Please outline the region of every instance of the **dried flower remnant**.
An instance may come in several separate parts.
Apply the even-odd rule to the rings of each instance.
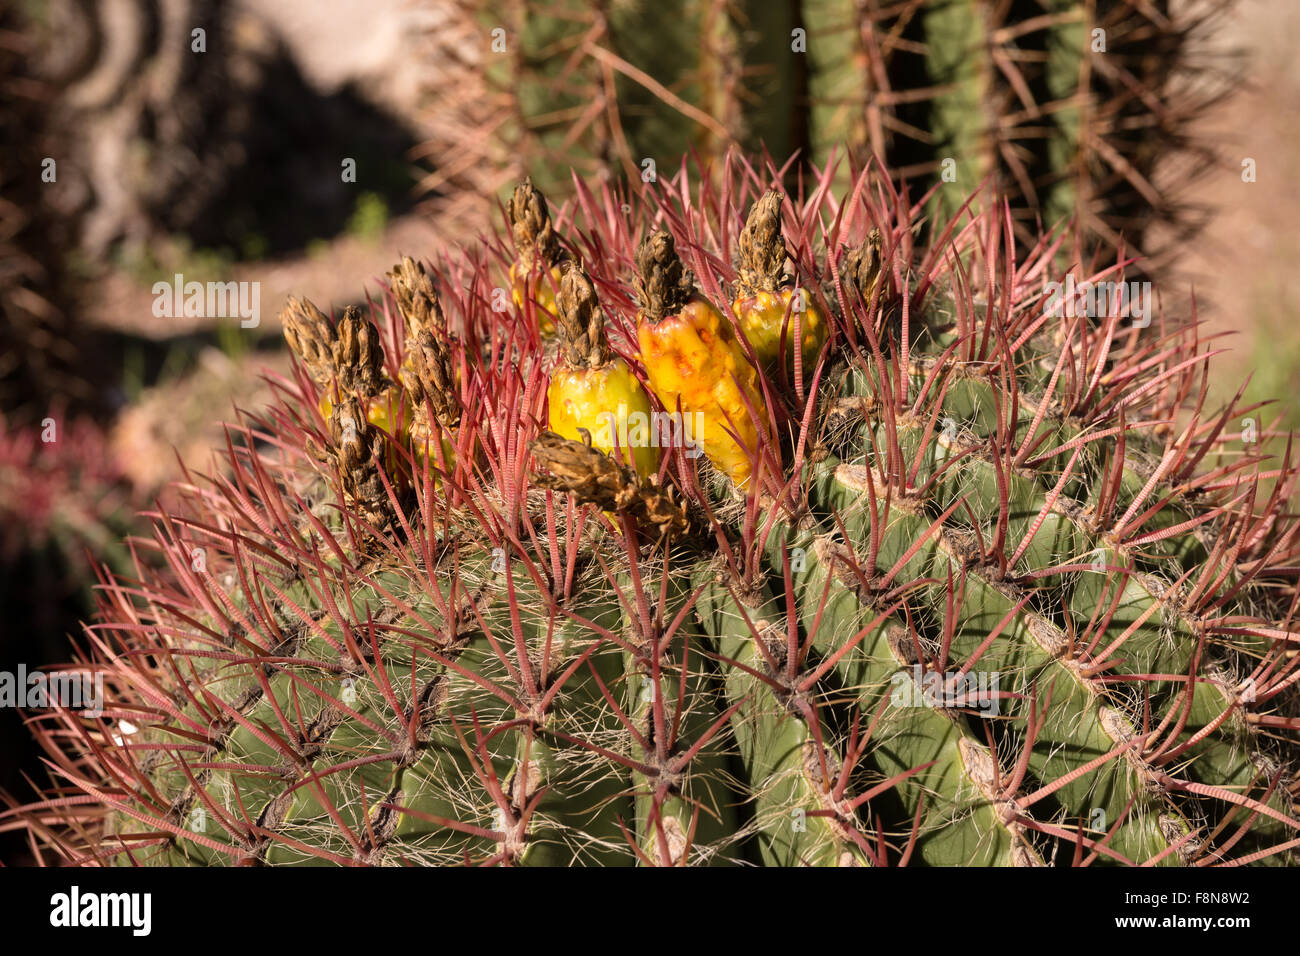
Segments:
[[[567,259],[554,231],[547,202],[543,194],[533,184],[531,178],[526,178],[515,190],[506,208],[518,257],[509,270],[512,298],[518,308],[525,308],[525,302],[536,302],[538,326],[543,335],[554,334],[558,317],[556,295]]]

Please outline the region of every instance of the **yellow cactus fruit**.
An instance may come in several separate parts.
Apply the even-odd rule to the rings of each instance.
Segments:
[[[781,354],[782,332],[784,328],[787,355],[792,356],[797,338],[804,374],[812,373],[828,334],[829,326],[823,313],[811,303],[805,290],[794,289],[785,273],[785,263],[788,256],[782,232],[780,208],[784,196],[773,189],[754,203],[739,239],[740,263],[737,291],[732,307],[742,332],[753,348],[759,365],[765,368],[774,366]]]
[[[715,307],[694,292],[694,276],[685,271],[668,233],[660,231],[645,239],[637,251],[638,281],[642,304],[637,323],[639,349],[652,390],[670,413],[682,411],[684,432],[707,455],[716,467],[742,489],[748,485],[760,443],[760,428],[753,416],[766,423],[766,408],[754,368],[750,365],[728,319]]]
[[[604,329],[604,314],[589,276],[579,264],[571,266],[560,284],[558,315],[562,347],[560,364],[552,374],[547,396],[551,430],[567,439],[581,440],[584,429],[590,436],[592,447],[633,466],[638,474],[647,478],[657,473],[660,456],[652,427],[654,423],[649,397],[627,363],[610,351]]]

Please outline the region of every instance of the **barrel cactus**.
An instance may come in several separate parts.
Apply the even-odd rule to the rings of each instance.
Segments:
[[[395,269],[371,315],[349,311],[337,324],[296,300],[284,316],[299,362],[265,413],[230,426],[225,476],[187,481],[179,509],[158,515],[155,543],[167,572],[107,580],[83,664],[105,677],[103,715],[60,710],[31,715],[56,775],[49,791],[0,820],[25,830],[44,859],[126,864],[1024,865],[1290,863],[1297,845],[1296,526],[1286,510],[1295,475],[1289,460],[1266,466],[1242,423],[1267,433],[1260,409],[1204,405],[1208,358],[1194,328],[1115,296],[1081,295],[1123,280],[1125,262],[1055,274],[1060,236],[1018,254],[1006,204],[974,207],[919,247],[918,206],[869,170],[839,195],[829,166],[773,206],[780,171],[730,155],[722,184],[689,170],[626,193],[584,186],[554,216],[567,264],[556,303],[562,348],[541,335],[538,301],[510,296],[511,234]],[[759,363],[731,306],[742,293],[740,237],[758,233],[784,271],[786,342],[796,309],[816,310],[827,335],[812,363]],[[585,370],[628,369],[652,409],[649,422],[624,420],[606,391],[568,405],[565,437],[547,428],[548,392],[569,362]]]

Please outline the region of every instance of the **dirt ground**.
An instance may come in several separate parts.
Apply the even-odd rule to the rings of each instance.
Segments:
[[[305,296],[329,312],[379,293],[379,280],[402,255],[424,257],[449,238],[466,238],[485,226],[487,221],[440,222],[419,205],[413,210],[391,213],[378,231],[349,231],[280,257],[236,263],[222,279],[259,283],[261,324],[253,330],[228,329],[224,341],[215,341],[212,319],[154,316],[151,285],[125,266],[100,277],[79,315],[90,327],[152,343],[152,350],[178,360],[180,374],[149,375],[148,387],[123,397],[127,400],[113,430],[113,446],[128,473],[143,488],[155,488],[177,474],[177,456],[202,470],[209,466],[211,451],[221,443],[220,421],[232,420],[234,406],[257,410],[270,395],[261,377],[265,370],[286,373],[289,362],[280,337],[278,315],[290,295]],[[436,5],[410,0],[239,0],[238,11],[255,17],[283,41],[303,78],[324,98],[348,87],[408,123],[418,139],[422,114],[420,99],[436,66],[422,55],[421,32],[439,29]]]

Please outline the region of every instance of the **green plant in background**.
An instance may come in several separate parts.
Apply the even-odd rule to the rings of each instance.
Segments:
[[[171,283],[177,273],[191,279],[201,276],[224,277],[231,274],[237,259],[229,248],[195,248],[187,236],[177,234],[158,244],[126,243],[114,248],[113,255],[115,265],[126,273],[139,285],[149,287],[159,281]]]
[[[1288,335],[1289,327],[1293,326],[1295,318],[1284,306],[1290,300],[1280,283],[1271,283],[1263,289],[1252,289],[1249,294],[1249,314],[1260,331],[1249,358],[1251,378],[1243,396],[1249,401],[1267,402],[1283,396],[1295,395],[1300,387],[1300,344]],[[1275,407],[1264,412],[1264,417],[1271,423],[1274,418],[1283,433],[1300,426],[1300,408],[1290,401],[1283,401]],[[1224,392],[1222,385],[1215,391]]]
[[[1288,300],[1285,290],[1276,284],[1267,284],[1263,289],[1252,289],[1249,294],[1247,315],[1251,317],[1253,344],[1243,363],[1250,379],[1242,385],[1240,400],[1242,411],[1230,425],[1239,437],[1234,451],[1228,453],[1269,456],[1284,455],[1293,432],[1300,427],[1300,408],[1284,397],[1296,394],[1300,386],[1300,347],[1289,333],[1294,318],[1284,305]],[[1211,385],[1208,396],[1212,402],[1234,401],[1235,383],[1223,378]],[[1274,486],[1273,477],[1268,477],[1262,483],[1263,488],[1271,491]]]
[[[256,233],[249,233],[242,237],[240,249],[240,258],[246,261],[255,261],[265,258],[270,248],[269,241],[266,237]]]
[[[381,239],[387,226],[389,215],[388,207],[383,197],[376,193],[367,191],[360,194],[356,202],[354,210],[348,221],[347,228],[348,234],[362,242],[375,243]]]
[[[505,279],[517,254],[506,237],[393,270],[382,307],[333,322],[301,302],[285,312],[286,333],[300,361],[268,410],[229,432],[228,476],[182,486],[179,506],[160,514],[153,547],[168,568],[106,583],[88,665],[104,675],[109,701],[100,719],[65,711],[32,715],[57,777],[42,799],[0,817],[0,827],[23,827],[50,862],[232,864],[362,863],[963,865],[1291,863],[1297,838],[1296,523],[1284,506],[1295,466],[1272,462],[1279,490],[1264,494],[1255,455],[1214,465],[1240,408],[1204,404],[1207,360],[1193,332],[1156,315],[1150,325],[1048,310],[1040,274],[1055,275],[1053,242],[1019,259],[999,208],[975,208],[923,252],[913,244],[918,212],[870,172],[840,195],[830,166],[788,195],[764,241],[828,321],[826,348],[806,378],[735,364],[736,335],[698,320],[703,310],[723,322],[741,286],[741,228],[780,173],[731,155],[723,182],[685,172],[625,196],[584,188],[552,221],[571,268],[564,320],[658,387],[659,468],[650,475],[546,429],[548,390],[559,357],[540,342],[535,309],[511,302]],[[669,422],[689,404],[730,422],[707,421],[712,451]],[[371,415],[380,395],[399,414]]]
[[[249,336],[238,320],[223,319],[216,325],[217,343],[222,353],[232,360],[237,361],[244,357],[250,350],[252,346]]]

